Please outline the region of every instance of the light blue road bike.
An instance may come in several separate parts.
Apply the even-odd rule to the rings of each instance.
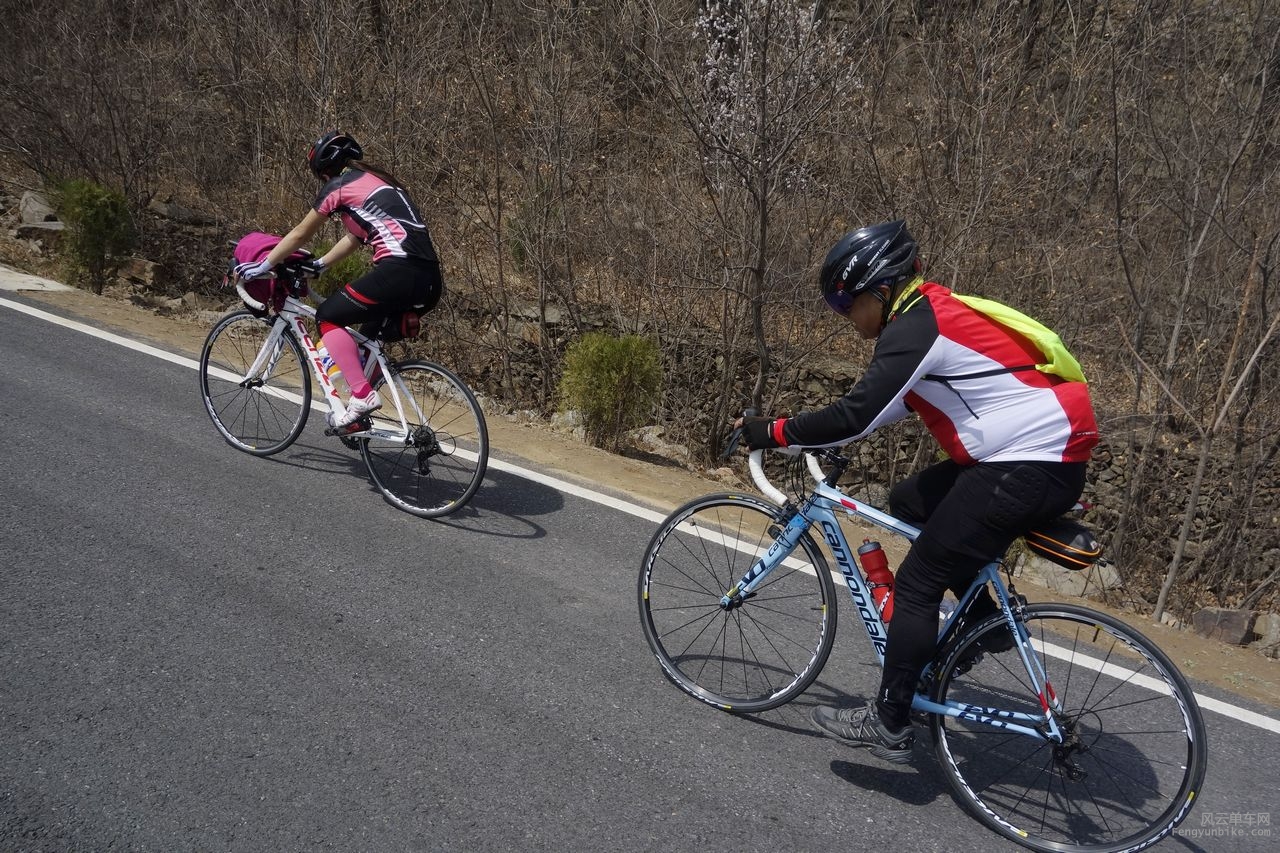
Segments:
[[[1002,560],[984,567],[940,630],[937,655],[922,676],[912,710],[931,732],[936,754],[956,797],[987,827],[1033,850],[1090,852],[1143,850],[1167,835],[1188,815],[1206,773],[1207,753],[1205,726],[1193,692],[1168,657],[1137,631],[1110,615],[1070,604],[1030,604],[1001,578]],[[767,480],[758,450],[749,456],[753,480],[772,503],[748,494],[719,493],[692,500],[669,515],[647,548],[638,584],[639,609],[645,636],[667,677],[690,696],[722,710],[744,714],[775,708],[799,696],[817,679],[833,647],[837,610],[830,554],[882,667],[887,630],[836,513],[847,514],[913,541],[919,530],[835,488],[850,460],[834,450],[805,456],[814,486],[794,502]],[[984,584],[999,603],[999,612],[973,625],[965,617],[969,603]],[[982,648],[1009,648],[1010,631],[1016,639],[1008,652],[984,655]]]

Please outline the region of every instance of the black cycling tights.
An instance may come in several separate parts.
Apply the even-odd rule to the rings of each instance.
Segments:
[[[930,467],[896,485],[890,493],[890,511],[897,517],[924,528],[896,573],[893,614],[888,631],[885,666],[877,703],[882,722],[896,730],[908,724],[910,705],[921,669],[934,657],[938,627],[938,609],[946,589],[962,595],[982,567],[1003,555],[1014,540],[1032,527],[1058,517],[1071,509],[1083,491],[1087,463],[1035,462],[981,463],[965,467],[948,461]],[[991,597],[984,593],[970,613],[980,617],[996,609]]]

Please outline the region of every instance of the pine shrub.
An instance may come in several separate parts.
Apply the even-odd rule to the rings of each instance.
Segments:
[[[581,414],[588,441],[598,447],[617,450],[625,433],[642,425],[658,404],[662,375],[659,351],[655,341],[635,335],[616,337],[602,333],[590,333],[571,345],[566,354],[564,369],[559,389],[562,405]]]
[[[117,271],[137,243],[137,234],[126,198],[122,193],[86,179],[73,179],[60,183],[55,192],[57,213],[67,227],[62,243],[75,276],[86,276],[94,293],[101,294],[106,283]]]

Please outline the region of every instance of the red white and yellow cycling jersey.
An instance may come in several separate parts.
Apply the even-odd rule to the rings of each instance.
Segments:
[[[823,409],[775,422],[774,439],[790,446],[814,447],[838,445],[864,437],[879,427],[917,412],[945,451],[958,463],[1026,461],[1086,462],[1099,437],[1087,384],[1037,369],[1047,358],[1028,338],[965,303],[944,286],[926,282],[900,302],[905,306],[892,316],[878,338],[871,363],[859,382],[842,398]]]

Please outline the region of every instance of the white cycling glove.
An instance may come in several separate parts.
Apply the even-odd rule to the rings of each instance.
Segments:
[[[243,280],[251,280],[266,277],[271,273],[273,266],[265,258],[258,262],[247,262],[236,265],[234,272],[236,276]]]

